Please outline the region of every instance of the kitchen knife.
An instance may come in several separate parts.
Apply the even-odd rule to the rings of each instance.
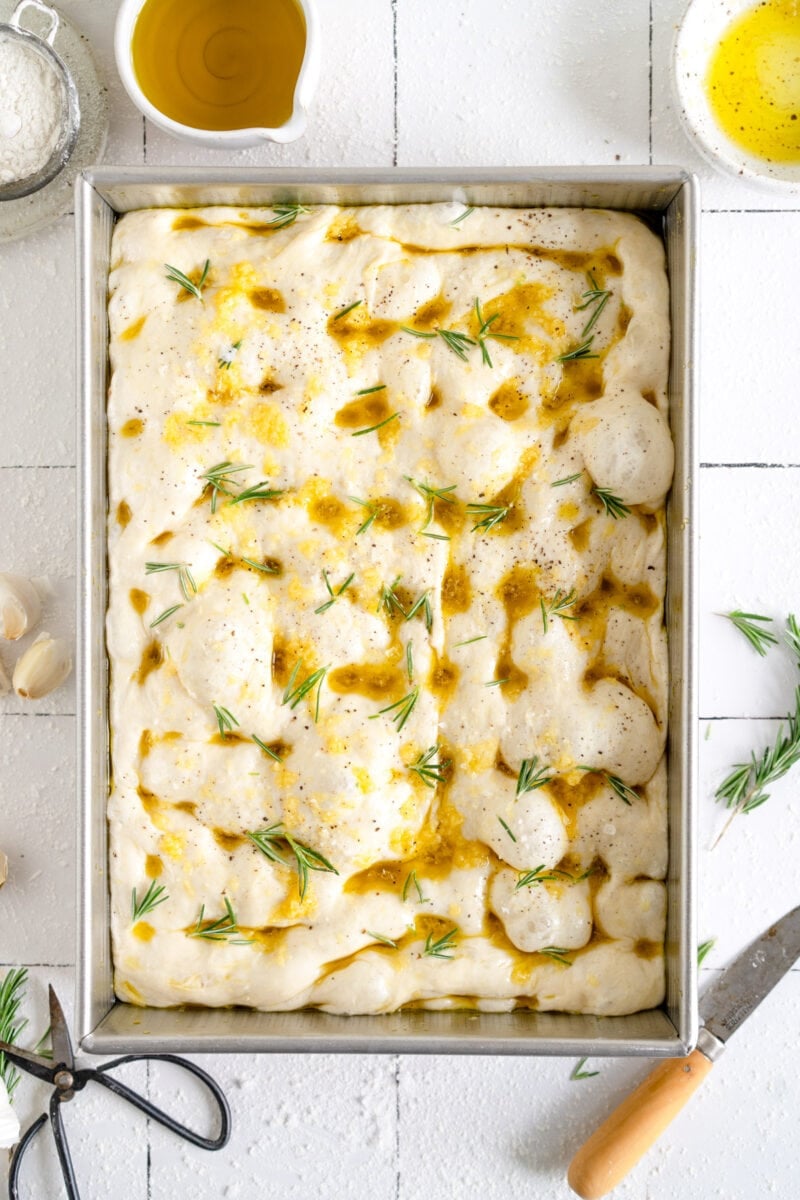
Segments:
[[[654,1143],[701,1084],[733,1034],[800,957],[800,905],[752,942],[706,990],[700,1000],[701,1025],[696,1049],[688,1057],[667,1060],[659,1064],[590,1137],[573,1158],[568,1171],[568,1182],[573,1191],[586,1200],[597,1200],[617,1185]]]

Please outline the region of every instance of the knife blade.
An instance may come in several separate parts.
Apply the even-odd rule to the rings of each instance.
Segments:
[[[734,1033],[800,958],[800,905],[772,925],[741,952],[704,993],[700,1003],[701,1027],[696,1048],[689,1057],[667,1060],[659,1064],[590,1137],[573,1158],[568,1171],[569,1186],[584,1200],[598,1200],[614,1188],[628,1173],[663,1132],[700,1085]]]

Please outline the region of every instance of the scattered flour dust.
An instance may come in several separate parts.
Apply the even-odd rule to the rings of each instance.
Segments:
[[[17,40],[0,38],[0,183],[8,183],[26,178],[36,173],[47,163],[59,139],[64,102],[62,82],[43,57]]]

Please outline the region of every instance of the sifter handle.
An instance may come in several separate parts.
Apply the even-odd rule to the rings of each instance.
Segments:
[[[617,1107],[574,1156],[568,1171],[568,1182],[572,1190],[585,1200],[598,1200],[612,1190],[628,1173],[671,1123],[707,1076],[713,1064],[700,1049],[696,1049],[688,1057],[667,1060],[657,1065],[636,1089]]]

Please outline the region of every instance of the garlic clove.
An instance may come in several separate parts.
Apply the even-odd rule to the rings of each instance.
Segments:
[[[7,640],[16,640],[32,630],[38,622],[41,615],[41,604],[39,595],[34,585],[28,580],[20,576],[8,573],[0,573],[0,635]]]
[[[18,660],[13,673],[13,686],[20,697],[27,699],[38,699],[44,697],[64,682],[71,672],[72,666],[71,656],[66,642],[59,638],[53,638],[47,633],[42,633]]]

